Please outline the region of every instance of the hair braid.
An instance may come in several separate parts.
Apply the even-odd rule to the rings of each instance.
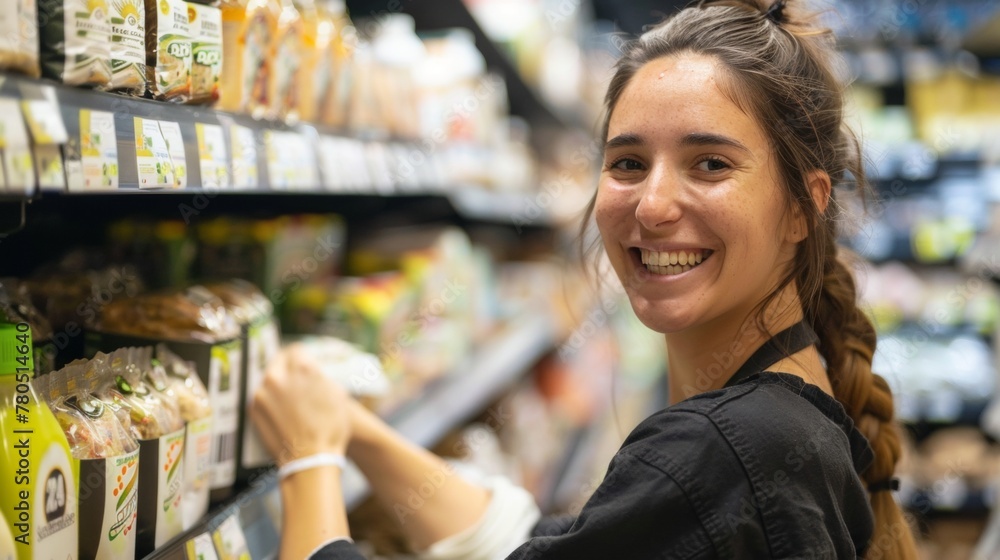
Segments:
[[[812,322],[821,342],[819,350],[827,362],[827,370],[836,397],[868,440],[874,453],[874,461],[861,476],[866,485],[891,478],[901,454],[900,433],[894,418],[893,397],[885,379],[872,371],[872,361],[876,346],[876,334],[873,324],[858,306],[855,281],[850,270],[838,253],[832,232],[827,232],[828,240],[821,292],[813,310]],[[904,540],[902,535],[911,535],[910,527],[890,492],[870,493],[876,525],[866,556],[866,560],[915,558],[915,548],[911,537]]]

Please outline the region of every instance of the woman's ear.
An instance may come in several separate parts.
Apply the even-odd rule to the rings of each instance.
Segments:
[[[821,170],[812,170],[805,177],[808,189],[819,213],[823,215],[829,203],[832,189],[832,184],[828,174]],[[792,216],[787,233],[787,240],[792,243],[799,243],[808,235],[806,219],[797,203],[792,205]]]
[[[808,189],[820,214],[825,213],[830,200],[832,189],[832,182],[827,172],[820,170],[812,170],[806,176]]]

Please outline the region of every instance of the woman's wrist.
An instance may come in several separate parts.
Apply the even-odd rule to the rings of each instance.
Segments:
[[[379,417],[356,401],[351,401],[349,413],[351,429],[351,440],[346,450],[348,455],[353,458],[359,453],[363,453],[379,447],[385,424]]]

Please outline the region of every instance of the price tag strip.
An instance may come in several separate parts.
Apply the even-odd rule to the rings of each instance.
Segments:
[[[185,547],[188,560],[219,560],[212,538],[208,533],[203,533],[186,542]]]
[[[228,518],[217,528],[213,534],[213,541],[214,541],[219,560],[251,560],[251,558],[244,534],[239,524],[238,515],[233,515]]]
[[[209,189],[228,189],[231,185],[230,173],[223,129],[220,125],[197,123],[196,128],[201,176],[202,188]]]
[[[179,124],[177,122],[161,121],[159,123],[162,135],[167,145],[167,149],[171,159],[174,175],[174,188],[183,189],[187,186],[186,158],[184,144]]]
[[[21,112],[18,100],[11,98],[0,98],[0,188],[5,192],[12,192],[30,195],[33,191],[35,183],[31,150],[28,135]]]
[[[257,146],[254,131],[247,127],[233,124],[229,127],[232,158],[233,186],[238,189],[255,189],[259,186]]]
[[[165,188],[173,188],[175,184],[174,172],[170,153],[160,127],[160,123],[156,120],[134,117],[135,145],[139,184],[140,189]]]
[[[81,109],[79,113],[80,133],[80,160],[66,160],[67,183],[69,191],[90,191],[117,190],[119,183],[119,176],[116,131],[113,113],[102,111],[92,111],[88,109]]]

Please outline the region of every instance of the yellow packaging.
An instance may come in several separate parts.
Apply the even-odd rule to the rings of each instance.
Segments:
[[[296,78],[298,104],[297,111],[299,119],[308,122],[314,122],[318,120],[322,94],[328,86],[331,60],[328,54],[329,44],[332,39],[330,30],[324,28],[325,33],[321,38],[319,34],[321,24],[320,17],[313,0],[293,0],[303,22],[301,57],[301,67]]]
[[[191,32],[188,16],[187,4],[182,0],[145,0],[146,14],[146,58],[148,90],[155,99],[183,102],[190,98],[190,83],[192,59]]]
[[[248,113],[258,117],[263,116],[268,108],[268,78],[273,60],[269,53],[277,25],[279,6],[270,0],[227,0],[221,5],[223,24],[223,62],[219,109],[233,112]]]
[[[348,106],[350,101],[351,83],[353,78],[352,63],[356,38],[356,33],[347,15],[343,0],[325,0],[320,5],[320,26],[318,32],[318,42],[322,42],[329,38],[326,54],[330,73],[327,86],[321,94],[320,121],[325,125],[341,128],[347,125]]]
[[[31,334],[29,324],[23,323],[0,323],[0,481],[0,513],[6,521],[14,540],[17,556],[21,560],[77,559],[78,543],[77,472],[72,464],[69,446],[61,428],[45,402],[39,399],[31,383],[33,367]]]
[[[281,11],[278,19],[277,30],[272,42],[271,50],[272,56],[271,60],[272,68],[269,78],[268,98],[271,103],[267,115],[271,118],[277,118],[298,121],[298,97],[300,93],[296,88],[302,64],[304,25],[300,14],[291,0],[281,0]]]
[[[222,39],[222,17],[220,8],[187,2],[192,41],[192,58],[190,103],[213,103],[219,99],[219,87],[223,64]]]

